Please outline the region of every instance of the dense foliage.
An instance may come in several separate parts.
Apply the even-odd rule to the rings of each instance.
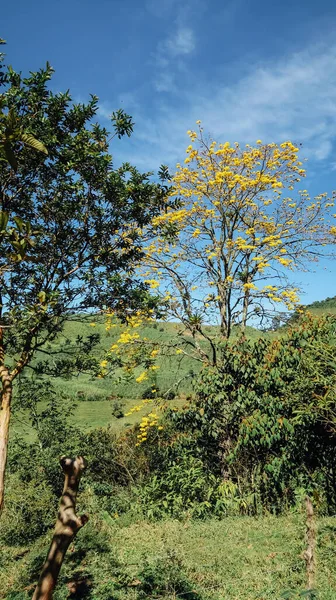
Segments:
[[[335,321],[331,318],[318,319],[306,316],[297,327],[290,330],[279,339],[272,341],[261,339],[254,343],[243,338],[235,343],[223,345],[220,368],[203,370],[198,387],[196,400],[182,411],[170,415],[181,433],[192,437],[198,452],[202,449],[202,457],[210,471],[235,484],[240,496],[249,499],[250,510],[255,511],[257,506],[270,510],[279,510],[295,503],[297,495],[312,493],[324,509],[332,511],[335,506],[335,468],[336,402]]]
[[[99,372],[99,363],[90,353],[99,340],[97,335],[78,338],[74,344],[52,351],[50,344],[63,330],[68,320],[84,321],[91,314],[108,307],[117,310],[123,318],[129,309],[137,307],[153,308],[156,300],[148,293],[148,286],[136,278],[134,270],[143,253],[140,231],[165,205],[166,187],[150,180],[150,174],[140,172],[128,162],[115,169],[109,149],[112,138],[131,134],[133,127],[132,119],[121,110],[111,115],[113,134],[97,122],[98,98],[94,96],[85,104],[73,102],[70,93],[53,93],[49,84],[53,70],[48,63],[45,68],[24,77],[10,66],[1,74],[0,140],[3,145],[3,158],[0,162],[0,372],[1,394],[0,431],[0,511],[3,503],[4,484],[9,424],[14,380],[27,368],[50,375],[66,375],[82,372]],[[38,350],[40,361],[31,363]]]

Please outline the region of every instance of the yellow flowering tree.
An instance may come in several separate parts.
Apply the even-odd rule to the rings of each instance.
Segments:
[[[183,323],[186,334],[183,341],[192,346],[203,359],[216,363],[216,343],[210,329],[204,324],[219,322],[221,337],[230,338],[233,326],[239,325],[244,329],[250,318],[253,324],[276,313],[279,308],[294,309],[299,301],[297,286],[292,283],[293,272],[308,267],[320,257],[331,253],[331,246],[336,240],[334,199],[323,193],[312,199],[306,190],[294,191],[306,173],[299,159],[299,148],[290,142],[263,144],[259,139],[254,146],[225,143],[219,144],[206,138],[198,121],[198,131],[188,131],[190,142],[184,164],[178,164],[169,195],[180,200],[152,220],[152,226],[156,235],[146,246],[146,257],[143,277],[151,283],[169,306],[168,316]]]

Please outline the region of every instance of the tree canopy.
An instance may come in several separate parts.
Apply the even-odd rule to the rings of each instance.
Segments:
[[[206,323],[219,323],[222,337],[230,337],[233,326],[240,325],[244,329],[250,318],[254,324],[274,314],[280,306],[293,310],[299,302],[299,288],[293,283],[292,272],[308,268],[322,256],[330,255],[336,238],[334,195],[330,198],[324,192],[311,199],[306,189],[297,191],[297,186],[306,174],[299,156],[299,148],[289,141],[264,144],[258,139],[256,146],[225,143],[219,144],[206,138],[198,121],[198,132],[189,130],[190,143],[184,165],[178,164],[176,173],[172,178],[171,197],[179,197],[179,203],[153,219],[152,223],[157,235],[146,247],[146,268],[143,274],[145,279],[158,289],[169,306],[169,317],[181,320],[189,332],[202,335]]]
[[[2,408],[0,420],[0,470],[3,478],[8,433],[9,415],[13,381],[31,361],[37,350],[47,352],[45,344],[57,337],[67,319],[81,318],[107,307],[115,309],[122,315],[134,307],[153,304],[146,284],[135,277],[134,270],[143,253],[140,232],[161,210],[166,193],[165,187],[150,180],[150,173],[142,173],[127,163],[115,169],[109,147],[112,138],[132,133],[132,119],[121,110],[111,115],[113,134],[97,122],[98,98],[94,96],[85,104],[73,102],[70,93],[54,93],[48,84],[54,70],[48,64],[45,68],[24,77],[9,67],[2,77],[1,107],[5,118],[12,116],[18,123],[18,130],[39,141],[40,147],[32,148],[17,134],[10,138],[13,159],[0,161],[0,211],[2,231],[10,234],[0,236],[1,251],[0,256],[0,376],[2,384]],[[88,351],[95,339],[93,335],[85,344],[79,344],[78,351],[82,351],[82,369],[89,368]],[[59,373],[70,366],[61,361],[57,364]],[[40,151],[42,146],[48,151],[47,156]]]

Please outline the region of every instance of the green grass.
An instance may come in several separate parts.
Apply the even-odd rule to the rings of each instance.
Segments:
[[[146,563],[152,564],[161,560],[163,577],[169,556],[177,556],[181,561],[180,571],[203,600],[280,600],[282,593],[290,589],[298,593],[306,588],[305,564],[302,555],[305,543],[305,526],[304,515],[294,514],[284,517],[250,518],[246,517],[226,518],[221,521],[211,520],[204,522],[179,522],[171,520],[154,523],[140,522],[125,526],[110,517],[103,524],[104,537],[122,566],[121,570],[126,579],[139,581],[139,574]],[[336,600],[336,518],[319,519],[318,528],[316,587],[319,600]],[[42,543],[38,541],[26,555],[24,548],[1,548],[0,553],[0,599],[5,599],[10,590],[20,592],[24,587],[22,581],[27,571],[29,563]],[[108,557],[94,550],[88,553],[85,562],[85,572],[93,573],[95,581],[111,581],[112,576]],[[92,540],[101,526],[94,516],[92,520],[78,536],[88,535]],[[120,594],[109,597],[131,600],[135,598],[135,589],[126,585]],[[180,596],[169,593],[164,596],[154,592],[149,597],[176,600]],[[71,569],[71,552],[67,558],[63,570]]]
[[[284,517],[244,518],[227,518],[221,521],[193,522],[182,524],[170,521],[153,525],[139,524],[120,530],[114,535],[114,539],[124,558],[133,563],[138,560],[142,552],[154,557],[168,547],[177,551],[182,557],[190,577],[202,590],[206,597],[236,600],[264,600],[279,598],[281,593],[288,589],[302,590],[306,587],[305,578],[305,565],[301,555],[304,548],[304,518],[297,515]],[[336,519],[323,519],[320,523],[320,542],[317,581],[317,588],[321,590],[320,600],[336,600],[336,556],[335,552],[329,554],[332,539],[336,543]]]
[[[117,418],[112,415],[113,400],[103,400],[89,401],[81,400],[76,404],[73,414],[69,421],[84,431],[89,431],[96,428],[101,428],[110,427],[115,433],[119,433],[123,430],[139,422],[141,417],[151,411],[155,407],[155,403],[146,404],[142,409],[128,416]],[[16,434],[24,437],[27,442],[33,442],[36,438],[36,434],[29,421],[25,411],[15,411],[12,418],[11,425],[11,436]],[[122,400],[124,414],[140,402],[132,398]],[[185,401],[182,399],[175,399],[169,402],[174,406],[178,406]],[[41,412],[45,407],[43,401],[40,405]]]

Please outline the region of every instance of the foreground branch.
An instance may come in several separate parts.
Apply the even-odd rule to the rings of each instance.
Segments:
[[[60,461],[65,477],[64,487],[54,534],[52,540],[49,551],[33,596],[32,600],[52,600],[53,594],[59,574],[67,549],[81,527],[85,525],[88,520],[86,515],[79,517],[76,514],[76,499],[81,476],[85,467],[85,461],[81,456],[74,459],[62,457]]]

